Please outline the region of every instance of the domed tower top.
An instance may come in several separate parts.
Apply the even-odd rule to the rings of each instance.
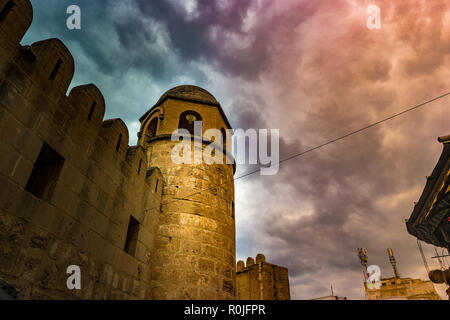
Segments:
[[[200,87],[192,85],[180,85],[169,90],[164,93],[155,105],[160,105],[164,100],[169,98],[178,99],[195,102],[214,105],[218,106],[219,104],[213,95],[206,90]]]
[[[200,104],[208,105],[217,107],[219,111],[224,119],[228,128],[232,128],[220,104],[212,94],[206,90],[200,87],[193,85],[180,85],[168,90],[162,95],[154,106],[153,106],[139,119],[141,123],[146,120],[149,114],[153,112],[157,108],[163,104],[166,100],[171,99],[185,101]]]
[[[202,126],[203,132],[208,129],[213,128],[221,130],[232,129],[230,124],[220,104],[212,94],[206,90],[197,86],[191,85],[182,85],[173,88],[165,92],[153,106],[139,119],[141,123],[140,131],[138,135],[141,145],[146,147],[147,141],[158,136],[161,137],[169,135],[182,126],[183,121],[194,119],[197,121],[202,121]]]

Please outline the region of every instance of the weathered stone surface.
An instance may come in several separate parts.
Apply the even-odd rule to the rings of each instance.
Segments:
[[[233,166],[229,164],[207,164],[203,161],[197,164],[176,164],[171,159],[171,152],[178,142],[170,140],[170,136],[178,127],[182,113],[189,110],[201,115],[203,133],[209,128],[228,128],[228,121],[223,116],[214,97],[203,89],[192,86],[178,87],[168,91],[152,109],[141,118],[140,138],[138,144],[143,146],[147,152],[148,162],[160,168],[164,181],[162,193],[161,215],[156,237],[155,253],[152,258],[152,266],[157,277],[152,278],[152,286],[158,287],[158,297],[181,299],[235,299],[235,222],[232,213],[232,204],[234,200]],[[157,122],[157,131],[148,135],[149,126],[155,118]],[[192,141],[191,148],[193,154],[195,149],[202,151],[207,147],[206,143],[201,144],[201,149]],[[228,285],[224,288],[223,284],[225,280]],[[175,283],[173,277],[179,279]]]
[[[179,127],[181,113],[188,111],[196,112],[203,120],[203,134],[208,129],[229,129],[230,125],[220,105],[212,95],[205,90],[194,86],[180,86],[168,91],[141,119],[138,146],[128,146],[129,132],[121,119],[103,120],[106,102],[95,84],[76,86],[66,95],[74,73],[74,62],[71,54],[59,39],[42,40],[26,47],[19,43],[31,23],[33,12],[29,0],[14,0],[15,4],[0,25],[0,277],[17,288],[22,297],[28,299],[236,299],[234,193],[234,166],[230,164],[208,164],[210,160],[227,156],[221,151],[211,154],[198,164],[175,164],[170,157],[177,142],[170,139],[170,134]],[[67,269],[71,264],[81,267],[82,290],[70,290],[66,287]],[[208,143],[192,143],[193,150],[204,151]],[[4,7],[8,0],[0,0],[0,8]]]
[[[161,187],[163,182],[160,170],[153,170],[150,176],[146,174],[149,167],[145,151],[141,146],[128,147],[128,130],[121,120],[103,120],[105,104],[102,94],[93,84],[74,87],[68,97],[65,94],[74,74],[74,62],[70,53],[61,41],[54,39],[40,41],[26,47],[20,46],[20,40],[31,23],[32,9],[29,0],[14,0],[15,4],[0,25],[0,187],[0,278],[12,283],[25,299],[94,299],[117,298],[141,299],[150,297],[150,289],[151,275],[147,268],[137,268],[140,262],[147,264],[152,251],[160,212],[161,190],[154,191],[154,180],[159,178]],[[65,159],[48,198],[42,197],[29,191],[27,184],[44,143]],[[138,245],[135,254],[124,253],[124,247],[131,214],[140,224],[142,237],[138,234]],[[66,286],[68,265],[80,265],[82,277],[82,289],[70,291]],[[4,7],[7,1],[0,0],[0,8]],[[55,69],[54,78],[49,78]],[[55,70],[58,59],[60,66]]]
[[[247,260],[247,264],[245,267],[243,261],[238,261],[237,266],[237,299],[242,300],[290,300],[290,293],[288,271],[286,268],[282,267],[266,262],[264,255],[258,254],[256,258],[256,264],[251,256]]]

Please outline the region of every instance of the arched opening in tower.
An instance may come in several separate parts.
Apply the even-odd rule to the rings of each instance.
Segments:
[[[190,110],[184,112],[180,115],[178,128],[180,129],[184,129],[188,130],[191,135],[194,135],[194,122],[197,121],[202,121],[202,117],[197,112]]]

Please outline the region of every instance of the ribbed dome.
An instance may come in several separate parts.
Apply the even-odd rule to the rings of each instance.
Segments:
[[[213,95],[206,90],[200,87],[192,85],[182,85],[173,88],[165,92],[158,101],[157,106],[163,101],[168,98],[172,98],[204,103],[217,105],[219,104]]]

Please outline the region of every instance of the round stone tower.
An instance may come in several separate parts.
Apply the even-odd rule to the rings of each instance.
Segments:
[[[235,299],[235,236],[233,164],[227,164],[226,158],[231,159],[231,155],[225,151],[227,140],[204,136],[207,129],[216,129],[223,133],[231,127],[220,105],[214,97],[204,89],[194,86],[184,85],[168,90],[151,109],[140,118],[141,125],[138,144],[144,147],[147,153],[149,164],[160,169],[163,177],[162,186],[162,202],[153,252],[150,258],[153,299]],[[172,133],[181,128],[197,135],[189,142],[193,154],[211,147],[212,141],[221,147],[212,152],[208,151],[200,162],[176,164],[172,159],[172,151],[181,142],[172,140]],[[207,164],[208,154],[214,157],[223,157],[222,163]],[[202,121],[202,129],[194,132],[195,121]]]

